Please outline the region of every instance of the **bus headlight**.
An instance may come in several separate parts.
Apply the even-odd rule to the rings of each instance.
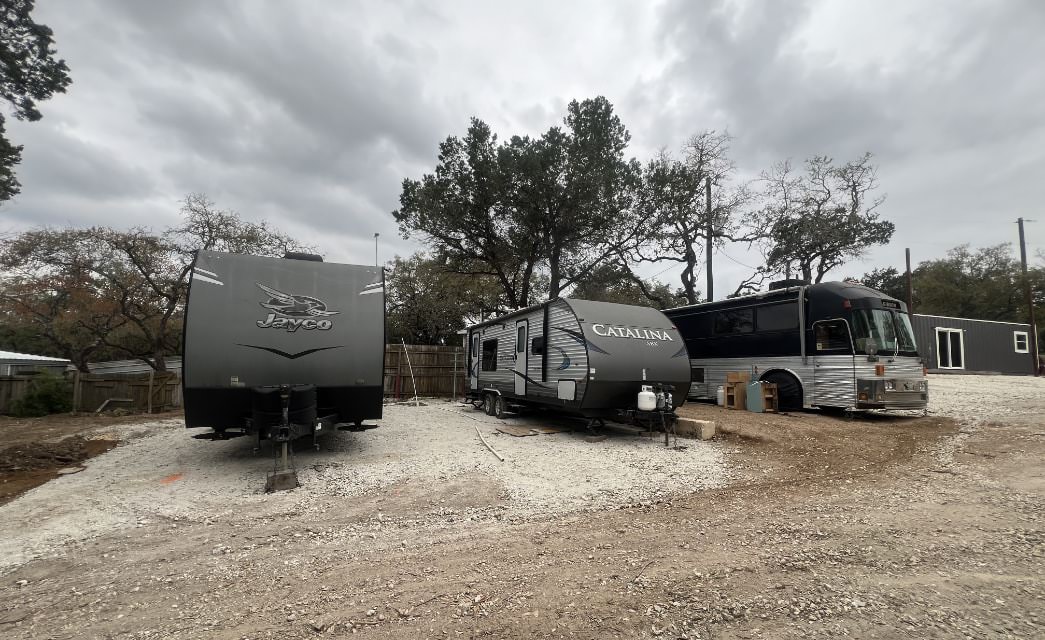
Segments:
[[[926,380],[920,380],[915,383],[915,388],[917,391],[926,392],[928,387],[928,384]]]
[[[884,383],[884,387],[885,391],[894,391],[895,389],[895,384],[893,380],[885,380]]]

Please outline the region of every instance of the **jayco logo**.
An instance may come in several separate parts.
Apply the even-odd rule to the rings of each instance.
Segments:
[[[668,332],[660,329],[637,328],[618,326],[608,326],[604,324],[593,324],[592,329],[595,334],[604,337],[629,338],[646,340],[673,341]]]
[[[332,321],[326,318],[340,312],[327,310],[327,304],[319,299],[311,296],[287,294],[266,286],[260,283],[256,283],[261,290],[269,296],[268,300],[259,304],[270,312],[264,320],[257,321],[257,326],[263,328],[284,329],[289,332],[294,332],[299,329],[306,330],[328,330],[332,328]]]

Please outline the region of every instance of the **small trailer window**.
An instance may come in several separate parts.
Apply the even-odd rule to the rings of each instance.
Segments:
[[[497,339],[487,340],[482,342],[482,360],[481,371],[495,371],[497,368]]]
[[[1029,337],[1027,332],[1019,331],[1014,331],[1014,337],[1015,353],[1029,353]]]
[[[526,326],[522,324],[517,327],[517,334],[516,349],[517,353],[524,353],[526,346]]]
[[[531,339],[531,353],[535,355],[540,355],[544,354],[545,340],[544,336],[537,336]]]

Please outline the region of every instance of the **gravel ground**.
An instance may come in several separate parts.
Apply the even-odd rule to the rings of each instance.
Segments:
[[[500,420],[455,403],[435,403],[423,406],[389,405],[379,428],[361,433],[339,432],[324,436],[320,452],[303,445],[295,455],[301,486],[291,492],[263,493],[265,476],[273,464],[268,445],[255,456],[250,438],[215,441],[193,439],[178,419],[114,427],[95,437],[117,437],[126,444],[91,460],[84,471],[55,479],[0,508],[0,572],[32,559],[64,554],[66,546],[123,528],[141,527],[156,519],[184,522],[205,522],[268,518],[322,508],[332,500],[346,501],[408,483],[417,486],[445,483],[473,476],[495,484],[496,501],[469,508],[465,517],[475,520],[495,518],[516,519],[662,500],[676,493],[720,486],[729,478],[720,443],[684,440],[678,449],[664,447],[661,440],[615,432],[602,442],[587,442],[582,431],[515,437],[496,431],[497,426],[512,425],[569,427],[570,423],[538,416]],[[506,460],[501,462],[479,442],[475,427]]]
[[[501,421],[447,404],[389,408],[383,428],[360,434],[339,434],[323,453],[302,452],[296,457],[304,487],[272,496],[259,493],[270,458],[251,456],[249,441],[193,441],[175,420],[117,429],[125,445],[87,462],[87,471],[46,484],[0,509],[0,634],[13,638],[307,638],[362,634],[372,638],[677,638],[696,639],[817,638],[1042,638],[1045,626],[1045,379],[932,375],[929,417],[861,416],[851,421],[812,413],[773,415],[729,411],[709,405],[686,405],[684,414],[716,420],[725,434],[709,444],[690,440],[680,452],[632,435],[591,443],[570,432],[519,438],[494,433]],[[475,425],[508,461],[502,464],[478,442]],[[506,422],[531,426],[551,424],[540,416]]]

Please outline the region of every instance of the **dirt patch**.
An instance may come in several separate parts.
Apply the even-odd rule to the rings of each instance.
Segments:
[[[60,470],[76,466],[88,459],[110,450],[119,444],[116,440],[103,438],[89,439],[79,436],[72,436],[56,442],[43,442],[13,446],[0,450],[0,504],[5,504],[28,490],[41,485],[58,476]]]
[[[9,447],[16,445],[60,440],[69,436],[88,433],[111,426],[136,424],[148,420],[164,420],[179,417],[183,414],[179,411],[154,414],[134,414],[118,416],[107,413],[58,414],[36,418],[17,418],[0,415],[0,431],[3,435],[2,446]]]

